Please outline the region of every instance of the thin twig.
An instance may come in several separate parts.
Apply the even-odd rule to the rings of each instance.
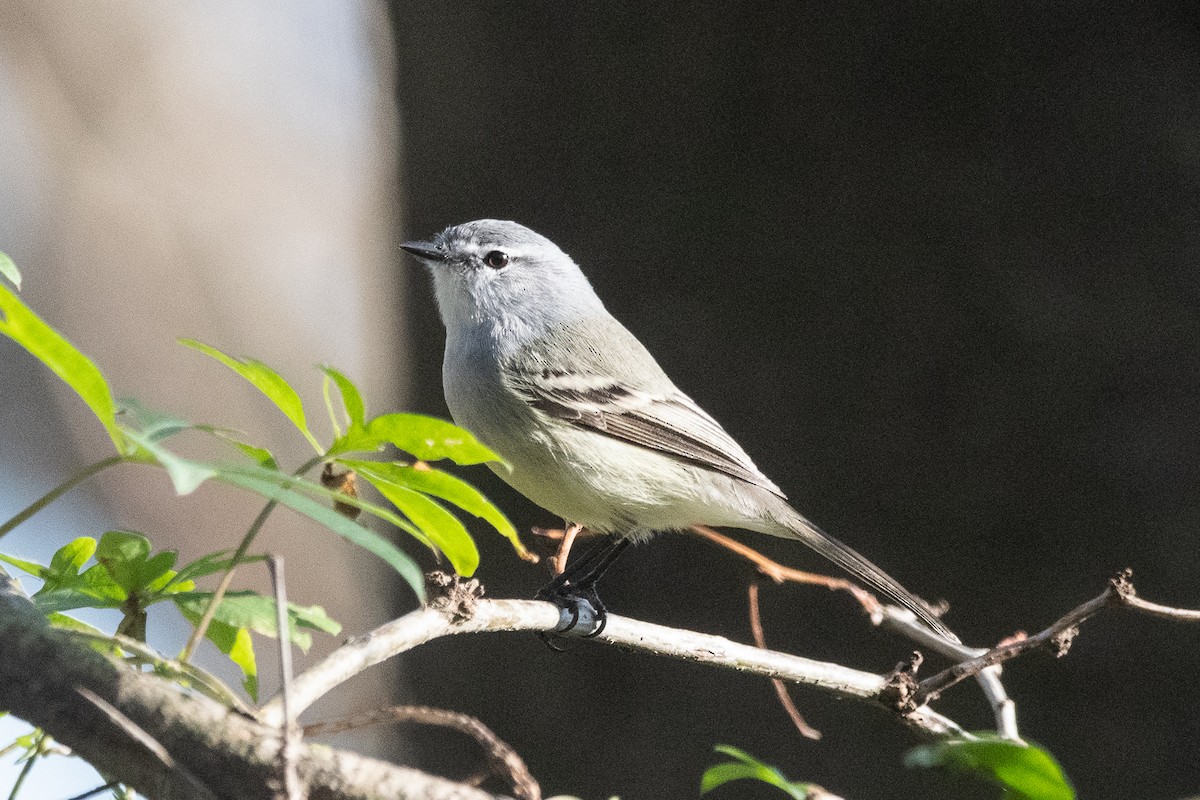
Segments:
[[[1200,621],[1200,612],[1164,606],[1137,598],[1131,579],[1133,570],[1127,568],[1110,580],[1104,591],[1098,596],[1073,609],[1043,631],[1031,636],[1014,637],[980,656],[957,664],[922,681],[912,701],[921,704],[930,701],[951,686],[989,666],[996,665],[1043,646],[1053,646],[1058,657],[1066,654],[1080,624],[1107,607],[1120,606],[1151,615],[1176,621]]]
[[[216,800],[215,794],[193,774],[173,758],[163,745],[115,706],[86,687],[78,686],[75,691],[104,714],[128,736],[153,755],[163,766],[183,778],[194,789],[195,797],[205,800]]]
[[[988,652],[986,648],[975,648],[951,641],[933,632],[909,610],[895,605],[885,605],[880,627],[900,633],[918,644],[957,662],[977,657]],[[1002,738],[1014,741],[1022,741],[1018,729],[1015,704],[1009,697],[1000,679],[1001,667],[996,664],[979,672],[975,677],[993,711],[998,735]]]
[[[745,558],[755,564],[759,571],[777,583],[791,582],[821,586],[833,591],[845,591],[852,595],[873,620],[878,623],[882,609],[882,604],[873,594],[846,579],[807,572],[782,565],[750,547],[707,526],[695,525],[690,529],[702,537]]]
[[[184,662],[188,661],[203,638],[217,610],[232,582],[235,571],[269,516],[279,503],[273,499],[268,501],[252,523],[232,556],[228,567],[224,573],[204,612],[177,659]],[[323,456],[315,456],[295,471],[292,476],[297,477],[323,461]]]
[[[557,577],[565,571],[570,551],[576,538],[582,530],[582,526],[575,523],[568,523],[558,549],[555,555],[548,559],[553,577]]]
[[[1131,593],[1121,596],[1121,604],[1131,609],[1153,616],[1179,622],[1200,622],[1200,610],[1187,609],[1170,607],[1144,600]]]
[[[801,735],[808,739],[817,740],[821,739],[821,732],[807,723],[792,700],[783,681],[774,677],[771,681],[780,702],[786,712]],[[762,649],[767,649],[759,608],[759,593],[757,583],[751,582],[748,588],[749,613],[752,635],[757,646]]]
[[[125,651],[132,653],[144,662],[191,682],[192,687],[201,693],[248,716],[252,714],[251,708],[221,681],[205,670],[194,665],[167,658],[144,643],[123,635],[110,635],[102,632],[83,629],[60,628],[66,635],[109,645],[115,645]]]
[[[114,455],[90,465],[82,469],[38,499],[17,514],[0,525],[0,539],[5,535],[36,514],[58,498],[89,478],[112,466],[123,462],[127,459],[120,455]]]
[[[473,738],[483,750],[492,773],[509,781],[516,796],[521,800],[541,800],[541,788],[530,773],[525,763],[515,751],[480,720],[467,714],[423,706],[396,706],[350,716],[334,721],[304,726],[304,736],[329,735],[392,721],[413,722],[450,728]]]
[[[281,726],[281,746],[279,752],[280,766],[283,778],[284,794],[287,800],[304,800],[295,758],[298,743],[297,730],[290,706],[290,694],[293,670],[284,565],[283,558],[272,554],[267,556],[267,564],[273,586],[276,603],[281,688],[280,693],[283,716]]]
[[[113,780],[105,784],[67,799],[70,800],[87,800],[101,793],[115,788],[120,785],[120,781]]]
[[[896,631],[921,645],[958,661],[982,655],[987,649],[969,647],[942,637],[917,620],[915,614],[898,606],[882,604],[873,594],[846,579],[806,572],[784,566],[746,545],[705,526],[692,526],[693,532],[749,560],[757,566],[760,572],[778,583],[789,581],[849,592],[860,604],[876,625]],[[979,672],[975,677],[994,712],[998,734],[1003,738],[1019,741],[1015,706],[1009,698],[999,678],[1000,671],[998,667]]]
[[[26,779],[32,770],[33,766],[36,761],[42,754],[42,747],[47,735],[44,731],[39,731],[36,735],[36,739],[33,750],[30,754],[22,768],[15,782],[9,795],[8,800],[16,800],[23,785]]]

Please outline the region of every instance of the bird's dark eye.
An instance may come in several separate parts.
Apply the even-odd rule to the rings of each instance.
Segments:
[[[494,269],[500,269],[508,265],[510,260],[508,254],[498,250],[494,250],[487,253],[484,258],[484,263],[488,266]]]

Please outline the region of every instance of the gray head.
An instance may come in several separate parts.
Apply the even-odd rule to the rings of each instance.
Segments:
[[[589,315],[604,310],[590,284],[570,257],[550,240],[515,222],[485,219],[449,227],[429,242],[405,242],[400,247],[423,261],[433,275],[439,311],[446,326],[452,332],[458,327],[472,325],[520,325],[535,328],[561,320],[567,314]]]

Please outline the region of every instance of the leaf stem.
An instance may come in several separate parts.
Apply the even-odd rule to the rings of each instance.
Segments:
[[[189,661],[194,651],[204,636],[215,615],[216,610],[230,586],[237,567],[272,512],[279,505],[277,500],[269,500],[254,520],[231,558],[230,563],[200,619],[177,659],[185,663]],[[319,464],[326,458],[323,454],[312,458],[291,474],[298,477]]]
[[[8,798],[8,800],[16,800],[23,784],[31,770],[35,762],[42,753],[43,748],[46,736],[45,731],[39,732],[32,752],[26,761],[13,786]]]
[[[0,525],[0,538],[1,538],[79,484],[102,471],[126,460],[122,455],[114,455],[88,466],[31,504],[9,520]]]

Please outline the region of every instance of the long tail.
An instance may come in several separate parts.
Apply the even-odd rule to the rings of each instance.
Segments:
[[[773,535],[800,540],[819,554],[858,578],[870,587],[911,611],[935,632],[955,642],[961,641],[938,617],[926,603],[907,590],[897,581],[852,548],[824,532],[781,500],[779,512],[760,531]]]

